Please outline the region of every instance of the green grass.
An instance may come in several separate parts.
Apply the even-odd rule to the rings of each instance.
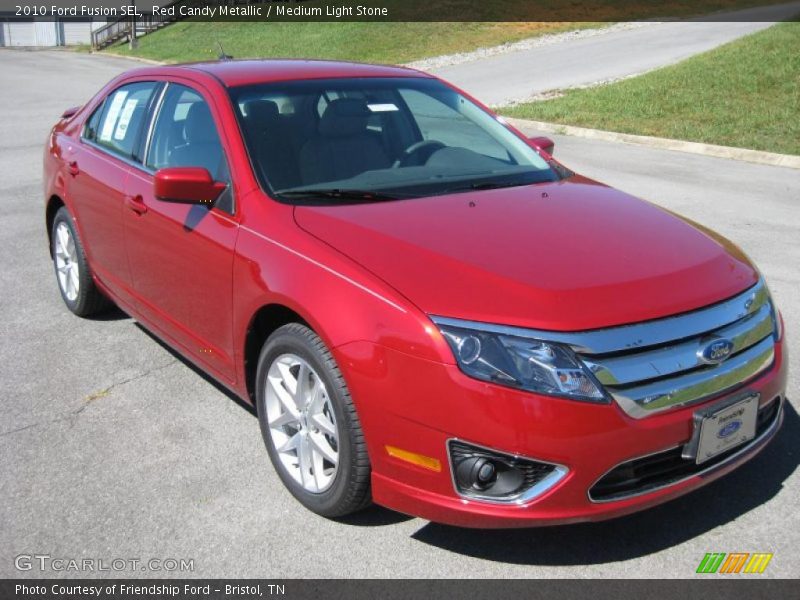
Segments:
[[[125,43],[112,48],[110,52],[168,62],[181,62],[216,59],[219,53],[217,40],[223,45],[226,53],[237,58],[289,57],[294,58],[321,58],[397,64],[433,56],[473,50],[479,47],[491,46],[544,34],[601,25],[590,23],[389,23],[345,22],[329,23],[293,23],[279,22],[261,23],[203,22],[181,21],[141,38],[138,49],[132,53]]]
[[[563,97],[504,108],[503,113],[509,116],[629,133],[671,138],[791,154],[800,154],[800,22],[780,24],[685,61],[638,77],[590,89],[566,91]]]
[[[357,21],[311,22],[306,21],[224,22],[181,21],[141,38],[137,50],[131,52],[126,44],[117,45],[106,52],[142,57],[170,63],[214,59],[219,55],[217,41],[221,42],[227,54],[240,58],[291,57],[296,58],[321,58],[397,64],[440,55],[474,50],[549,33],[592,27],[637,17],[688,16],[769,3],[774,0],[662,0],[656,3],[652,0],[579,0],[566,5],[548,0],[507,0],[476,3],[472,0],[442,0],[437,3],[410,3],[405,0],[380,0],[400,21],[416,18],[416,22],[373,22]],[[449,15],[458,20],[468,13],[471,18],[492,20],[511,13],[521,18],[529,15],[550,20],[545,22],[418,22],[423,19],[438,18]],[[554,22],[554,18],[567,18],[571,21]]]

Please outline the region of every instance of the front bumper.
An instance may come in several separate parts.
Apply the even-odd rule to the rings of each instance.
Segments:
[[[692,436],[694,411],[734,395],[752,391],[760,394],[760,406],[784,401],[786,382],[785,346],[783,340],[776,345],[773,367],[738,389],[702,403],[634,420],[615,404],[597,405],[522,392],[468,378],[454,365],[440,364],[368,342],[352,342],[333,351],[348,383],[365,432],[372,465],[373,496],[376,502],[388,508],[434,521],[468,527],[523,527],[602,520],[632,513],[680,496],[728,473],[757,454],[779,430],[783,415],[782,405],[769,429],[742,450],[719,464],[661,488],[617,500],[597,502],[590,499],[589,490],[605,473],[623,462],[685,444]],[[464,498],[455,493],[446,442],[454,438],[492,449],[565,466],[570,471],[553,487],[526,504],[498,504]],[[387,445],[439,460],[441,471],[417,466],[387,453]]]

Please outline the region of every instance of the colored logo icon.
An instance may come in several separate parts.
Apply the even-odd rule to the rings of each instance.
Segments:
[[[752,574],[760,574],[764,572],[773,556],[773,553],[706,553],[697,568],[696,572],[706,574],[716,573],[721,574],[737,574],[741,573]]]

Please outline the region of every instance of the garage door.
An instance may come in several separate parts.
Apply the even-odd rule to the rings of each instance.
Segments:
[[[57,24],[53,22],[44,22],[25,21],[21,22],[13,22],[4,24],[3,45],[20,47],[27,46],[56,46],[58,43],[57,28]]]
[[[54,46],[58,45],[57,28],[57,24],[54,22],[37,22],[34,23],[35,27],[35,46]]]
[[[5,45],[10,46],[34,46],[36,41],[35,23],[32,21],[28,22],[19,22],[7,23]]]
[[[62,28],[61,33],[61,41],[64,45],[91,44],[91,22],[70,22],[66,21],[59,24]]]

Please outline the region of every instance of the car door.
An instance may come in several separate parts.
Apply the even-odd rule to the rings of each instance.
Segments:
[[[128,180],[126,207],[124,218],[126,248],[140,314],[170,341],[221,377],[233,382],[235,377],[232,334],[232,266],[238,226],[234,209],[233,190],[226,157],[213,114],[214,105],[201,89],[171,82],[166,85],[155,108],[142,167],[132,170]],[[212,207],[160,201],[154,194],[154,175],[160,169],[170,167],[204,167],[218,181],[228,185]]]
[[[133,302],[129,265],[123,241],[123,225],[122,216],[125,188],[151,102],[159,83],[151,81],[141,81],[123,85],[113,90],[95,110],[86,122],[79,143],[66,148],[65,160],[68,172],[67,191],[93,272],[124,304]]]

